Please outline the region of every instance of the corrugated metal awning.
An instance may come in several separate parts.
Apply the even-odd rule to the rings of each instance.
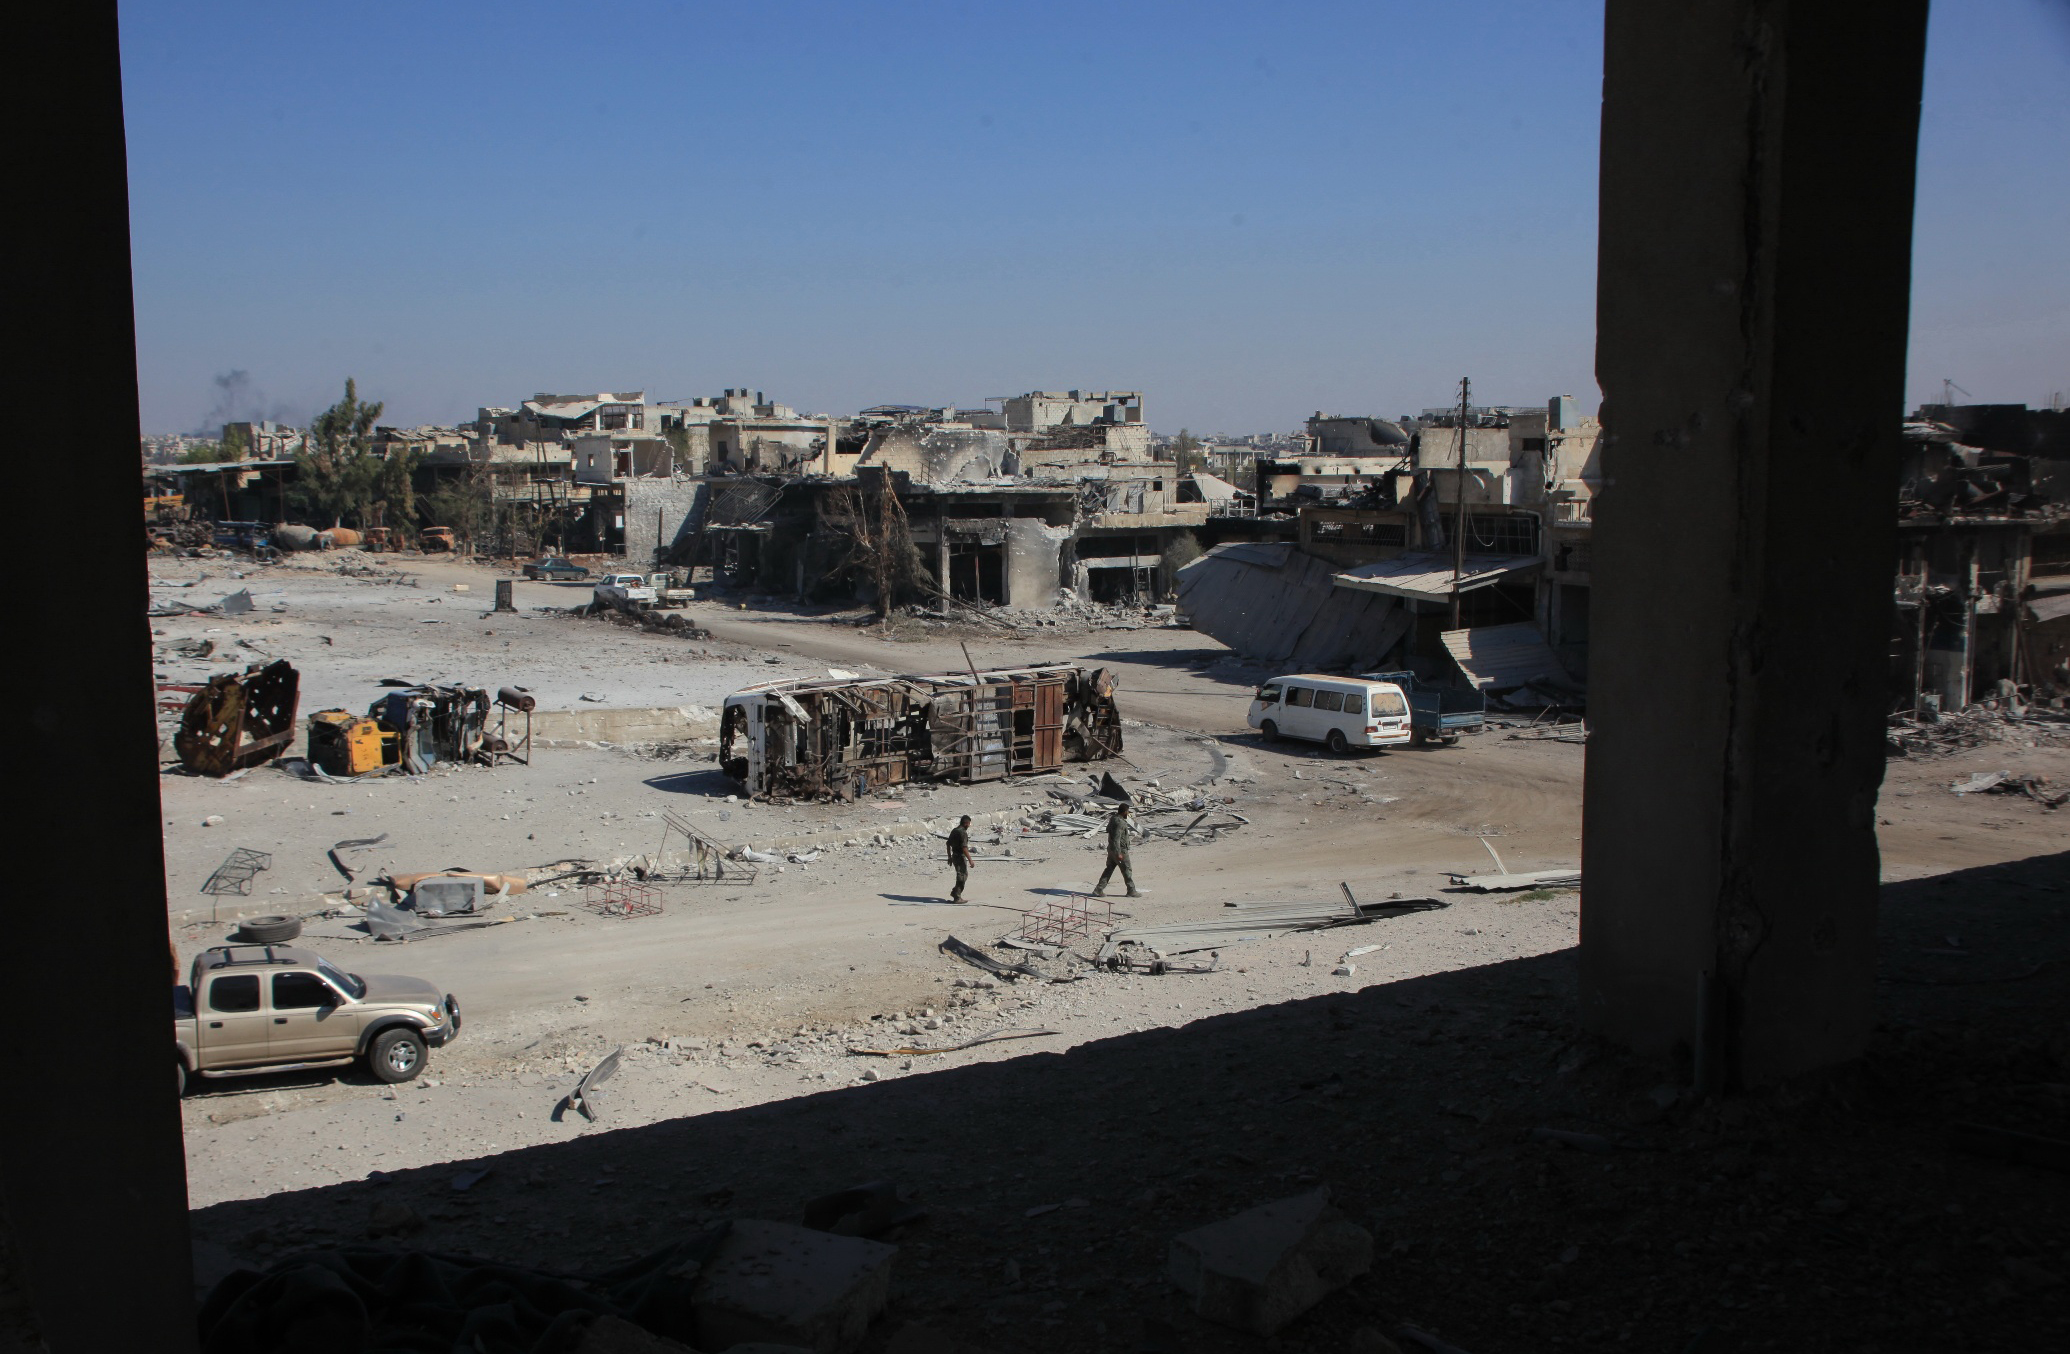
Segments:
[[[2070,617],[2070,591],[2038,593],[2026,599],[2025,605],[2032,619],[2039,624]]]
[[[1442,632],[1441,641],[1469,681],[1480,691],[1516,689],[1541,680],[1564,686],[1573,685],[1555,655],[1533,623],[1521,622],[1512,624]]]
[[[1498,583],[1507,577],[1543,564],[1538,556],[1467,555],[1456,581],[1451,557],[1421,552],[1409,553],[1335,574],[1333,582],[1339,587],[1383,593],[1423,601],[1448,600],[1456,591],[1463,592]]]

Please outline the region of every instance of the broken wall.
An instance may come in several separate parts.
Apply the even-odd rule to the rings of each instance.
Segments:
[[[1006,599],[1009,604],[1018,607],[1050,607],[1056,603],[1058,590],[1062,584],[1062,554],[1064,546],[1075,534],[1071,527],[1052,527],[1038,519],[1017,517],[1008,521],[1006,544]]]
[[[926,424],[899,424],[876,431],[855,463],[857,467],[881,467],[892,473],[904,473],[917,483],[942,484],[996,478],[1011,471],[1010,452],[1007,436],[999,430]]]
[[[707,488],[704,480],[637,478],[620,482],[624,495],[624,556],[628,563],[644,566],[656,560],[658,549],[673,547],[693,529]]]

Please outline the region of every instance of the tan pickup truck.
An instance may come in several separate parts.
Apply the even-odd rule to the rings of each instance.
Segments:
[[[191,1077],[235,1075],[364,1061],[373,1077],[388,1084],[408,1081],[421,1073],[429,1047],[440,1047],[458,1035],[462,1020],[456,999],[417,977],[348,974],[308,950],[280,944],[212,947],[195,958],[189,985],[175,987],[175,1031],[180,1090],[183,1094]]]

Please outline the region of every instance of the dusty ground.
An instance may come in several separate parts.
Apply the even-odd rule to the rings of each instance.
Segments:
[[[731,843],[836,829],[857,841],[743,887],[672,886],[662,917],[607,921],[572,894],[526,894],[512,924],[407,946],[373,945],[337,921],[311,921],[308,942],[351,970],[418,972],[460,995],[468,1028],[419,1083],[388,1091],[355,1074],[214,1082],[186,1103],[191,1193],[211,1264],[263,1260],[299,1243],[360,1235],[371,1197],[406,1197],[424,1225],[414,1242],[564,1264],[617,1258],[707,1212],[789,1217],[809,1194],[887,1173],[923,1187],[941,1211],[912,1241],[907,1309],[1003,1348],[1135,1348],[1155,1335],[1139,1318],[1185,1326],[1156,1277],[1169,1232],[1324,1178],[1392,1245],[1385,1281],[1301,1348],[1327,1348],[1382,1312],[1443,1323],[1476,1352],[1569,1342],[1655,1348],[1691,1322],[1676,1274],[1710,1283],[1727,1324],[1834,1284],[1761,1270],[1760,1247],[1804,1224],[1850,1236],[1868,1182],[1836,1143],[1774,1161],[1757,1142],[1802,1142],[1801,1105],[1762,1106],[1759,1131],[1652,1096],[1674,1070],[1635,1067],[1589,1045],[1566,1024],[1574,894],[1505,901],[1453,894],[1445,911],[1228,948],[1217,974],[972,986],[982,975],[935,950],[945,935],[984,943],[1101,864],[1097,846],[1070,838],[1007,839],[1016,860],[980,863],[970,906],[946,907],[947,871],[925,821],[1047,802],[1036,784],[913,792],[904,804],[779,808],[739,804],[696,746],[667,762],[603,748],[544,751],[533,765],[326,787],[268,768],[231,783],[166,776],[168,883],[179,908],[232,845],[274,852],[257,896],[283,910],[313,910],[339,881],[322,852],[337,839],[391,834],[366,866],[505,868],[653,849],[665,806]],[[1119,671],[1133,779],[1227,794],[1252,825],[1209,845],[1145,844],[1135,862],[1148,897],[1122,904],[1145,922],[1208,915],[1230,901],[1433,893],[1446,871],[1487,869],[1484,838],[1517,870],[1576,862],[1582,746],[1485,734],[1453,749],[1334,758],[1293,745],[1262,746],[1242,728],[1249,686],[1262,676],[1190,631],[1145,630],[971,641],[978,664],[1077,659]],[[303,668],[306,709],[367,703],[383,675],[528,684],[553,708],[595,693],[615,705],[702,704],[769,676],[961,667],[954,637],[899,641],[785,610],[692,609],[717,639],[694,643],[536,612],[483,617],[494,574],[459,563],[407,561],[417,586],[332,572],[353,556],[304,557],[246,578],[260,609],[246,618],[158,620],[163,644],[202,636]],[[1947,792],[1968,771],[2007,769],[2070,779],[2070,751],[2008,744],[1892,765],[1881,810],[1886,876],[1927,911],[1936,876],[1991,884],[1989,866],[2061,852],[2064,819],[2024,799]],[[1989,909],[1891,948],[1927,985],[1893,991],[1915,1005],[1937,982],[2061,940],[2060,855],[2019,895],[2018,937]],[[2026,1217],[2017,1241],[1936,1215],[1931,1231],[2060,1274],[2064,1241],[2010,1185],[1992,1198]],[[1515,1130],[1563,1114],[1563,1126],[1626,1125],[1660,1150],[1599,1159],[1513,1145]],[[598,1055],[628,1046],[599,1126],[548,1118],[557,1098]],[[1661,1296],[1595,1312],[1596,1268],[1626,1253],[1662,1256]],[[937,1057],[866,1059],[851,1048],[936,1045],[1021,1028],[1056,1033]],[[514,1151],[476,1191],[453,1193],[436,1166]],[[1648,1202],[1725,1212],[1679,1236],[1657,1235]],[[1945,1338],[1848,1343],[1843,1332],[1773,1348],[1941,1348]],[[584,590],[520,583],[519,608],[572,605]],[[1987,1310],[2011,1318],[2034,1285],[2016,1266]],[[1543,1233],[1495,1223],[1489,1207],[1545,1207]],[[1426,1206],[1470,1208],[1480,1224],[1412,1222]],[[222,941],[225,927],[177,927],[183,952]],[[1895,1058],[1946,1052],[1900,1031]],[[1334,977],[1343,950],[1386,945]],[[1493,1266],[1517,1286],[1492,1310]],[[1191,1328],[1169,1348],[1210,1347]],[[214,665],[163,666],[174,681]]]

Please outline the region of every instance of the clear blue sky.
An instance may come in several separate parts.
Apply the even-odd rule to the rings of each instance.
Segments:
[[[1039,387],[1141,388],[1154,427],[1239,432],[1294,428],[1313,409],[1396,414],[1448,401],[1462,373],[1486,402],[1535,403],[1562,391],[1596,401],[1591,369],[1601,4],[1530,0],[1507,3],[1006,3],[178,4],[122,5],[141,388],[146,431],[190,431],[221,411],[216,377],[247,371],[237,411],[300,419],[334,398],[348,373],[400,423],[449,421],[544,390],[635,389],[678,398],[745,384],[807,411],[846,412],[877,402],[965,403]],[[2070,386],[2070,0],[1945,0],[1935,5],[1923,137],[1910,399],[1936,398],[1945,375],[1983,399],[2039,402]]]

